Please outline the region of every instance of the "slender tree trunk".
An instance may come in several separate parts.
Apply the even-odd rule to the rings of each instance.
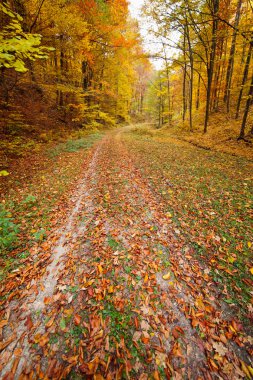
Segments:
[[[225,37],[223,37],[220,44],[219,57],[219,63],[216,65],[218,66],[216,71],[214,89],[213,96],[213,100],[212,109],[216,112],[218,112],[219,102],[219,95],[220,91],[219,91],[221,84],[221,71],[222,67],[221,65],[223,52],[224,38]]]
[[[143,112],[143,106],[144,96],[142,92],[141,91],[140,98],[140,113],[142,116]]]
[[[27,63],[28,69],[29,67],[31,82],[33,83],[37,83],[36,77],[35,76],[33,63],[32,61],[28,61]]]
[[[224,82],[226,67],[227,54],[228,46],[228,29],[225,38],[224,36],[225,40],[224,49],[222,60],[221,77],[221,81],[220,85],[219,94],[219,96],[222,90],[222,82]],[[225,87],[225,83],[223,83],[224,89]]]
[[[5,106],[8,106],[9,100],[9,91],[6,83],[5,76],[5,69],[3,66],[1,69],[0,84],[2,85],[3,91],[3,99],[4,97]]]
[[[250,106],[252,101],[253,91],[253,75],[252,75],[250,88],[249,91],[248,96],[245,107],[244,114],[241,127],[240,133],[238,139],[244,139],[245,135],[245,131],[248,114]]]
[[[161,97],[161,102],[162,114],[161,123],[163,127],[164,124],[164,99],[162,95]]]
[[[159,98],[158,113],[158,128],[162,127],[161,126],[161,95]]]
[[[189,97],[189,113],[190,131],[194,130],[193,129],[192,120],[192,113],[193,95],[193,91],[194,67],[194,63],[193,54],[190,36],[189,31],[188,21],[186,17],[186,35],[188,43],[189,52],[190,64],[190,70]]]
[[[186,52],[186,37],[185,28],[184,30],[184,47],[183,45],[184,53],[184,60],[183,77],[183,112],[182,117],[184,122],[185,120],[186,113],[187,109],[186,94],[186,76],[187,72],[186,57],[185,50]]]
[[[167,86],[168,102],[168,119],[169,125],[171,124],[172,116],[171,101],[170,87],[170,83],[169,74],[167,74]]]
[[[234,25],[235,31],[233,34],[231,46],[229,59],[226,78],[226,82],[224,98],[224,102],[226,103],[227,113],[229,113],[230,109],[230,103],[231,91],[232,79],[234,63],[235,49],[236,45],[237,31],[240,19],[240,14],[242,2],[242,0],[238,0],[236,14]]]
[[[204,131],[202,132],[206,133],[207,131],[209,117],[210,107],[211,92],[213,75],[214,67],[214,63],[216,51],[217,37],[218,21],[217,14],[219,10],[219,0],[213,0],[213,18],[212,35],[212,39],[210,57],[209,63],[207,69],[207,73],[208,81],[207,86],[206,107],[205,118],[204,127]]]
[[[240,90],[238,99],[237,104],[235,119],[238,119],[239,115],[240,108],[241,102],[244,86],[247,80],[249,68],[252,52],[252,44],[250,44],[248,51],[248,52],[244,69],[243,77]]]
[[[199,108],[200,100],[200,85],[201,75],[200,77],[201,66],[202,66],[200,62],[200,64],[198,78],[197,90],[196,101],[196,110],[200,109]]]
[[[171,118],[172,120],[171,109],[171,96],[170,81],[170,77],[169,66],[166,52],[166,48],[165,47],[163,43],[164,56],[165,58],[166,72],[167,86],[167,90],[168,108],[168,122],[170,126]]]
[[[167,62],[167,59],[166,62],[166,68],[167,84],[167,90],[168,106],[168,121],[170,125],[171,119],[171,96],[170,91],[171,93],[170,87],[170,83],[169,70]]]
[[[35,26],[40,14],[41,9],[45,1],[46,0],[41,0],[41,3],[39,4],[37,12],[33,21],[29,29],[30,29],[30,34]]]
[[[162,87],[161,78],[159,78],[159,92],[160,90],[159,99],[159,123],[158,127],[160,128],[162,125],[163,121],[163,117],[162,113],[163,115],[162,102]]]

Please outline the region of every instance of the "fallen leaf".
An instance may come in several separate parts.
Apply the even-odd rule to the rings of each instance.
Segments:
[[[28,314],[27,319],[25,323],[25,326],[27,326],[28,330],[31,330],[33,326],[33,324],[32,319],[30,314],[29,316]]]
[[[228,351],[227,347],[222,343],[220,342],[214,342],[213,345],[213,347],[217,353],[221,356],[225,356],[225,355]]]
[[[163,275],[163,279],[165,280],[169,280],[170,279],[170,275],[171,275],[169,271],[167,274]]]
[[[46,327],[46,328],[50,328],[53,324],[55,319],[55,316],[53,317],[47,322]]]
[[[0,345],[0,351],[2,351],[4,349],[16,339],[16,334],[13,334],[11,337],[4,342],[1,342]]]
[[[76,314],[74,317],[74,323],[76,326],[80,325],[82,318],[80,315]]]

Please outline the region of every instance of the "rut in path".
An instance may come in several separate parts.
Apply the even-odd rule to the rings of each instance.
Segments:
[[[222,304],[217,300],[208,269],[203,267],[194,257],[192,248],[188,247],[181,232],[172,228],[171,218],[159,196],[151,190],[149,179],[143,177],[125,147],[121,132],[113,132],[104,137],[94,150],[94,154],[74,198],[76,203],[65,230],[52,253],[52,262],[39,282],[35,279],[25,287],[35,291],[20,299],[6,303],[2,350],[0,361],[2,376],[6,378],[49,379],[71,378],[118,379],[171,379],[238,379],[246,377],[241,364],[250,360],[243,344],[244,335],[242,331],[238,335]]]

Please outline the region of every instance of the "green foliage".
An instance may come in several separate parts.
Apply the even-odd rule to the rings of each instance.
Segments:
[[[62,330],[64,330],[66,327],[66,322],[64,318],[63,317],[60,321],[59,325]]]
[[[10,9],[6,3],[0,4],[0,13],[7,15],[10,20],[8,24],[4,26],[0,33],[0,68],[13,68],[15,71],[23,73],[27,71],[25,64],[26,59],[34,61],[38,59],[48,58],[47,52],[54,50],[53,48],[41,46],[41,35],[37,34],[27,33],[24,32],[21,25],[22,17]]]
[[[37,198],[34,196],[29,194],[21,203],[27,205],[35,205],[33,204],[37,202]]]
[[[13,221],[12,215],[5,209],[3,205],[0,205],[0,249],[9,249],[12,245],[17,239],[17,235],[19,231],[19,228]]]
[[[46,231],[43,227],[41,230],[37,231],[33,234],[33,239],[36,241],[43,241],[46,236]]]
[[[130,328],[129,328],[132,315],[132,313],[127,310],[123,313],[116,310],[113,304],[108,301],[104,303],[104,308],[102,311],[102,315],[105,320],[107,316],[108,317],[110,318],[110,335],[114,336],[118,342],[122,338],[120,337],[124,337],[127,341],[131,336],[132,338],[132,332]]]
[[[67,143],[62,143],[58,145],[52,149],[48,150],[48,154],[51,158],[59,156],[62,152],[66,152],[71,153],[76,152],[82,149],[88,149],[102,136],[98,133],[97,133],[78,139],[71,139],[66,142]]]

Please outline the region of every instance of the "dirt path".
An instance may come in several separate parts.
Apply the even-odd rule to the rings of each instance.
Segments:
[[[34,280],[23,285],[23,298],[6,299],[0,325],[3,337],[0,360],[1,378],[8,379],[143,379],[232,379],[251,378],[249,338],[241,325],[230,314],[230,310],[218,298],[207,268],[201,265],[194,257],[192,249],[185,240],[181,231],[172,227],[172,221],[166,205],[151,188],[149,178],[145,178],[135,164],[135,157],[129,154],[120,131],[110,133],[96,146],[88,168],[73,199],[74,206],[67,225],[51,254],[51,261],[40,280]]]

